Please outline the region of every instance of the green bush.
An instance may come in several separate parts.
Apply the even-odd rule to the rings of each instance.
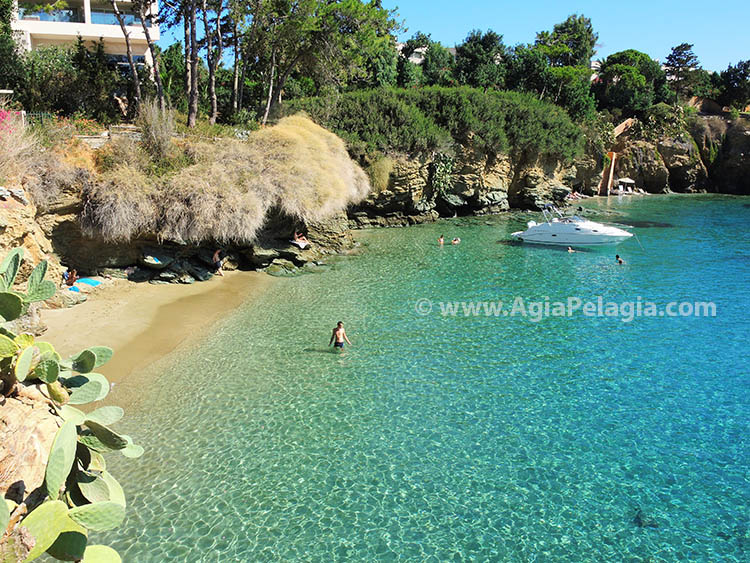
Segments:
[[[412,154],[430,152],[445,152],[451,143],[466,143],[470,140],[479,149],[492,154],[511,154],[519,157],[550,156],[571,160],[583,149],[583,136],[581,130],[560,107],[536,99],[533,95],[503,91],[484,91],[467,87],[427,87],[415,89],[374,89],[343,94],[337,99],[318,97],[290,101],[284,108],[286,114],[304,111],[319,123],[335,132],[346,140],[351,154],[357,156],[379,152],[386,153],[395,151]]]
[[[113,94],[127,90],[128,80],[109,66],[102,42],[97,43],[93,50],[88,50],[80,38],[73,47],[48,46],[36,49],[24,54],[22,58],[22,78],[18,88],[18,96],[25,109],[32,112],[49,112],[66,116],[77,115],[94,119],[105,124],[119,121],[121,115]]]

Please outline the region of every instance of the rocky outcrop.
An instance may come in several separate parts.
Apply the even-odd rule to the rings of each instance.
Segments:
[[[736,120],[727,130],[719,151],[710,168],[711,179],[718,191],[724,193],[750,195],[750,120]]]
[[[9,249],[16,247],[22,247],[26,258],[20,270],[18,280],[23,281],[30,272],[33,265],[45,259],[49,261],[48,279],[59,279],[63,270],[54,252],[53,246],[46,234],[35,219],[37,214],[35,205],[29,201],[25,203],[15,197],[0,201],[0,248]]]
[[[13,397],[0,397],[0,497],[6,497],[20,504],[31,493],[43,484],[47,459],[60,419],[52,413],[48,400],[41,392],[38,386],[20,386],[17,395]]]
[[[487,154],[469,144],[456,146],[454,157],[399,156],[394,159],[386,187],[373,193],[363,202],[351,209],[349,215],[352,225],[358,227],[404,225],[433,221],[442,216],[496,213],[512,208],[537,209],[548,203],[560,203],[571,190],[568,186],[590,186],[597,183],[596,176],[601,174],[594,159],[582,159],[569,167],[554,159],[524,158],[520,163],[508,156]]]
[[[615,149],[617,156],[615,162],[615,177],[628,177],[634,180],[637,186],[651,193],[664,193],[669,191],[669,171],[655,145],[649,142],[640,140],[619,144]]]
[[[661,139],[657,144],[657,149],[668,171],[668,182],[671,190],[677,192],[689,192],[705,190],[708,178],[708,172],[701,159],[699,150],[692,138],[687,135],[682,135],[674,139]]]
[[[745,194],[750,193],[750,122],[743,119],[732,121],[720,116],[698,116],[688,120],[687,128],[671,135],[657,138],[644,138],[643,131],[639,131],[640,136],[622,135],[614,148],[618,155],[615,167],[615,178],[626,176],[636,180],[636,185],[652,193],[706,191],[711,192]]]

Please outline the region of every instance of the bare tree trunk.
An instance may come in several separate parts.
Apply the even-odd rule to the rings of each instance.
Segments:
[[[189,96],[191,82],[190,73],[190,33],[189,14],[186,6],[183,11],[184,41],[184,60],[185,64],[184,79],[184,90],[186,98]]]
[[[241,69],[240,76],[240,81],[238,93],[238,108],[242,109],[244,102],[244,89],[246,66],[244,59],[242,59]]]
[[[267,99],[266,106],[264,114],[262,121],[262,125],[265,126],[268,118],[272,102],[273,92],[274,76],[276,65],[276,53],[275,46],[272,50],[271,65],[268,94]]]
[[[239,109],[238,105],[239,91],[239,55],[240,57],[239,47],[238,28],[236,20],[233,18],[232,22],[233,28],[233,46],[234,54],[233,77],[233,83],[231,99],[231,107],[233,112],[236,113]]]
[[[288,79],[302,56],[302,52],[299,52],[287,67],[283,74],[279,74],[278,80],[274,94],[272,103],[272,107],[280,105],[283,88]],[[266,113],[268,114],[268,109]]]
[[[559,85],[558,91],[554,101],[554,103],[558,103],[561,94],[563,83],[563,82],[561,78]]]
[[[202,16],[206,41],[208,76],[208,93],[211,106],[211,112],[209,117],[209,121],[212,125],[215,124],[217,111],[216,106],[215,81],[215,54],[213,48],[213,33],[209,25],[207,4],[206,0],[201,1]]]
[[[218,103],[215,86],[216,76],[216,71],[221,62],[223,54],[223,43],[221,21],[221,13],[223,10],[223,0],[219,0],[218,9],[216,15],[216,39],[217,37],[216,53],[213,59],[213,78],[211,86],[212,119],[211,124],[215,123],[218,116]]]
[[[196,1],[192,0],[189,5],[190,37],[190,81],[189,96],[188,119],[188,127],[195,127],[198,113],[198,99],[199,95],[198,88],[198,60],[199,52],[196,33],[197,13]]]
[[[116,0],[110,0],[114,12],[124,36],[126,45],[126,55],[130,69],[132,79],[134,84],[135,96],[135,106],[137,107],[141,100],[141,94],[140,83],[136,66],[134,62],[130,42],[130,37],[125,24],[124,19],[117,5]]]
[[[160,109],[163,113],[166,109],[166,106],[163,87],[160,74],[159,63],[154,43],[151,37],[147,20],[152,22],[151,5],[149,0],[145,0],[138,3],[139,14],[142,26],[149,50],[151,54],[153,66],[153,73],[157,91],[157,97]],[[148,9],[145,8],[148,4]]]

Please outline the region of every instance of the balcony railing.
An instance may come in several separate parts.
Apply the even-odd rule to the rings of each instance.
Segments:
[[[113,11],[91,9],[91,24],[120,25]],[[126,26],[141,26],[141,18],[133,14],[121,13]],[[151,26],[150,22],[147,21],[147,27]]]
[[[85,23],[84,13],[83,9],[66,9],[50,11],[34,11],[30,8],[19,7],[19,20],[54,22],[62,22]]]
[[[19,6],[18,16],[18,20],[52,22],[62,22],[85,23],[85,14],[83,8],[73,8],[51,11],[35,10],[30,7]],[[115,25],[120,25],[113,11],[97,9],[92,9],[90,23],[94,24]],[[121,13],[126,26],[141,26],[141,18],[135,14]],[[151,28],[151,22],[147,20],[147,26]]]

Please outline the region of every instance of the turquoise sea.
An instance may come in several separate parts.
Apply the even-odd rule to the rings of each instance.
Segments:
[[[110,455],[110,469],[125,485],[130,504],[124,527],[93,539],[116,546],[127,562],[200,561],[750,561],[750,320],[750,199],[725,196],[652,196],[597,203],[605,220],[636,225],[637,238],[616,247],[570,254],[560,249],[507,244],[510,235],[536,214],[459,218],[414,227],[357,232],[360,254],[334,259],[326,272],[280,280],[215,327],[200,345],[185,346],[136,379],[144,386],[117,428],[147,448],[140,461]],[[440,303],[491,301],[553,302],[571,297],[596,301],[608,302],[714,302],[716,316],[618,318],[602,316],[547,317],[537,321],[523,316],[441,315]],[[333,325],[342,319],[353,345],[338,355],[326,347]],[[460,236],[461,245],[438,248],[436,238]],[[615,251],[627,264],[615,265]]]

